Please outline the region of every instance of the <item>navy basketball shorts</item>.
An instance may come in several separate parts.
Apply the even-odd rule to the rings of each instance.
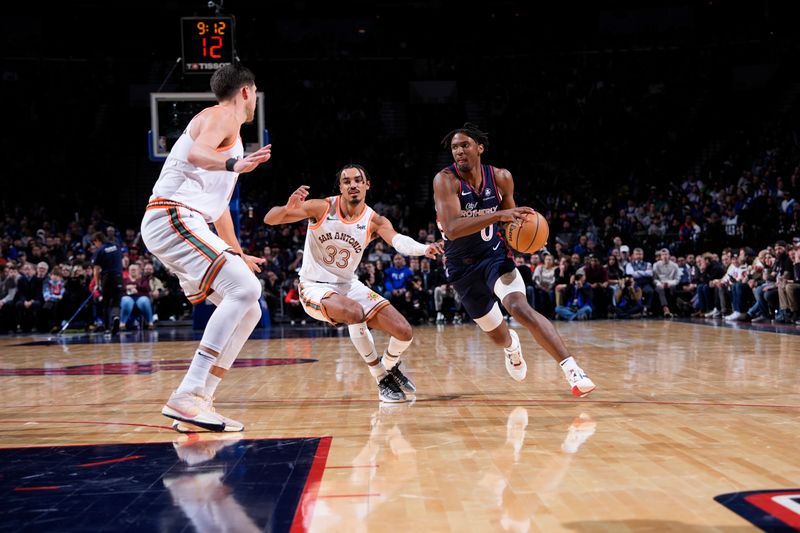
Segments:
[[[461,298],[461,302],[471,319],[475,320],[484,316],[490,312],[496,300],[494,292],[494,287],[498,278],[505,274],[513,271],[516,267],[513,261],[505,254],[491,254],[474,264],[447,265],[448,279]]]

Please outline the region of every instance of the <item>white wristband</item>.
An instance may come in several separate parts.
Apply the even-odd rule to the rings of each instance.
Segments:
[[[396,234],[393,238],[391,243],[394,249],[402,255],[413,256],[424,256],[428,246],[420,243],[407,236],[400,234]]]

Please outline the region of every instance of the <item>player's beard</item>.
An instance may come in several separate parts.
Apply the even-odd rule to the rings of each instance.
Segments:
[[[471,171],[473,167],[472,166],[469,162],[465,162],[463,163],[456,163],[457,169],[458,167],[459,172],[464,173],[470,172]]]

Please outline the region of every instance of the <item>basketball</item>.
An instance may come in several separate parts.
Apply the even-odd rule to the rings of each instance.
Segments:
[[[537,252],[543,248],[546,244],[549,236],[549,226],[543,215],[538,212],[531,214],[526,214],[523,224],[512,223],[506,224],[505,236],[508,243],[515,251],[528,254]]]

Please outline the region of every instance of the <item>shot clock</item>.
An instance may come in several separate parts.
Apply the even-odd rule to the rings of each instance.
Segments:
[[[234,48],[234,17],[181,17],[182,50],[183,73],[212,73],[224,65],[233,63],[235,55]]]

